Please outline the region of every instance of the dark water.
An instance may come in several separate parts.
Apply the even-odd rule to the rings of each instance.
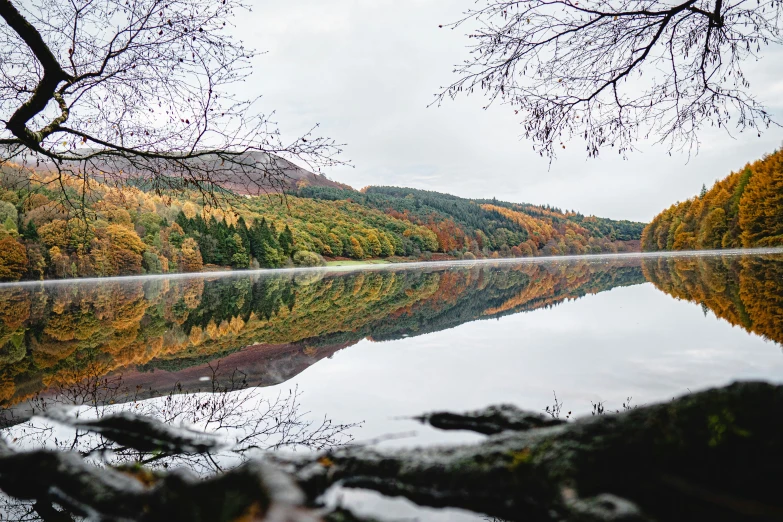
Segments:
[[[88,382],[117,382],[110,402],[118,403],[169,394],[206,391],[215,372],[236,378],[270,396],[299,387],[302,409],[340,423],[365,422],[348,430],[359,442],[390,434],[402,437],[383,444],[421,444],[436,441],[472,440],[473,435],[437,432],[400,418],[438,409],[464,410],[507,401],[537,411],[554,402],[553,390],[566,411],[584,415],[599,400],[611,411],[631,397],[634,404],[644,404],[739,379],[783,380],[783,252],[773,251],[675,256],[623,256],[380,267],[368,269],[260,272],[186,277],[139,278],[0,286],[0,398],[10,411],[22,411],[32,398],[49,396]],[[89,400],[109,400],[93,393]]]

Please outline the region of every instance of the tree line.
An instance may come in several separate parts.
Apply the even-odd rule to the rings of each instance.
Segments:
[[[439,252],[457,255],[469,253],[478,257],[519,257],[541,255],[561,255],[623,251],[636,249],[644,223],[613,220],[564,211],[553,207],[511,203],[496,200],[472,200],[436,192],[409,188],[372,186],[358,191],[328,187],[305,186],[299,189],[295,195],[319,200],[350,201],[382,211],[392,216],[407,220],[430,229],[437,236]],[[544,235],[542,228],[550,231]]]
[[[636,249],[642,224],[565,212],[546,206],[520,205],[493,200],[474,201],[435,192],[393,187],[371,187],[363,191],[303,186],[295,193],[268,197],[240,197],[227,193],[224,207],[208,205],[197,191],[162,196],[135,186],[118,187],[93,181],[86,189],[79,177],[61,178],[7,164],[0,169],[0,280],[90,277],[201,271],[210,266],[240,269],[322,265],[326,258],[401,258],[428,259],[434,252],[456,258],[514,257],[614,252]]]
[[[783,150],[778,150],[716,182],[709,190],[704,185],[700,194],[683,202],[678,202],[655,217],[642,233],[642,249],[648,251],[766,247],[783,245]]]

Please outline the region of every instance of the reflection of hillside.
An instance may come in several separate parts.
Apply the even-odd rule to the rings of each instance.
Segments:
[[[779,255],[755,256],[716,256],[675,258],[667,257],[644,259],[643,266],[645,277],[658,288],[673,297],[699,303],[711,310],[716,316],[756,334],[783,344],[783,261]]]
[[[218,279],[156,280],[28,287],[0,289],[0,383],[2,400],[16,402],[52,386],[63,385],[128,368],[180,370],[226,356],[253,344],[284,345],[328,334],[357,329],[435,291],[438,275],[420,273],[401,275],[389,272],[323,277],[317,274],[259,276]],[[319,349],[303,343],[298,349],[310,357]]]
[[[0,288],[0,398],[8,405],[55,386],[64,386],[97,376],[122,373],[125,381],[146,388],[171,387],[175,381],[195,390],[209,363],[217,359],[248,374],[248,381],[255,385],[274,384],[293,377],[314,362],[364,338],[387,339],[441,330],[469,321],[553,305],[563,300],[643,281],[638,260],[510,264],[499,268],[487,265],[421,270],[394,270],[332,274],[320,272],[238,276],[214,279],[155,279]]]
[[[303,343],[279,345],[253,345],[226,356],[219,361],[219,365],[212,361],[208,361],[181,369],[176,367],[166,370],[164,364],[159,365],[152,371],[144,367],[134,370],[122,372],[122,384],[129,390],[139,390],[142,397],[156,396],[176,388],[182,392],[196,392],[208,389],[213,372],[232,374],[236,369],[235,379],[242,380],[250,387],[269,386],[284,382],[297,375],[322,359],[330,357],[338,351],[356,342],[327,346],[323,346],[316,350]]]
[[[568,299],[574,299],[616,287],[644,283],[638,259],[618,259],[609,263],[585,261],[510,265],[499,270],[480,267],[463,270],[454,270],[443,273],[438,291],[430,298],[421,300],[394,313],[394,321],[387,321],[375,327],[370,335],[376,340],[383,340],[428,333],[454,327],[469,321],[497,317],[556,305]]]

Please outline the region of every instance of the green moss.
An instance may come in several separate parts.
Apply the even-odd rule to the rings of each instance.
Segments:
[[[710,438],[707,444],[711,447],[717,447],[725,438],[727,434],[731,434],[745,438],[750,437],[750,432],[737,426],[734,414],[729,410],[724,408],[719,414],[712,414],[707,417],[707,425]]]
[[[510,471],[514,471],[520,467],[530,462],[532,458],[532,454],[531,449],[527,447],[519,451],[512,452],[510,453],[511,461],[507,466]]]

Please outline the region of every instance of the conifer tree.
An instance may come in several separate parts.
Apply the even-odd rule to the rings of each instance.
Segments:
[[[30,241],[37,241],[39,238],[38,232],[35,224],[31,219],[24,228],[23,235],[24,238]]]
[[[284,230],[279,234],[278,241],[279,244],[284,256],[288,257],[291,256],[293,249],[293,235],[288,225],[286,225]]]

